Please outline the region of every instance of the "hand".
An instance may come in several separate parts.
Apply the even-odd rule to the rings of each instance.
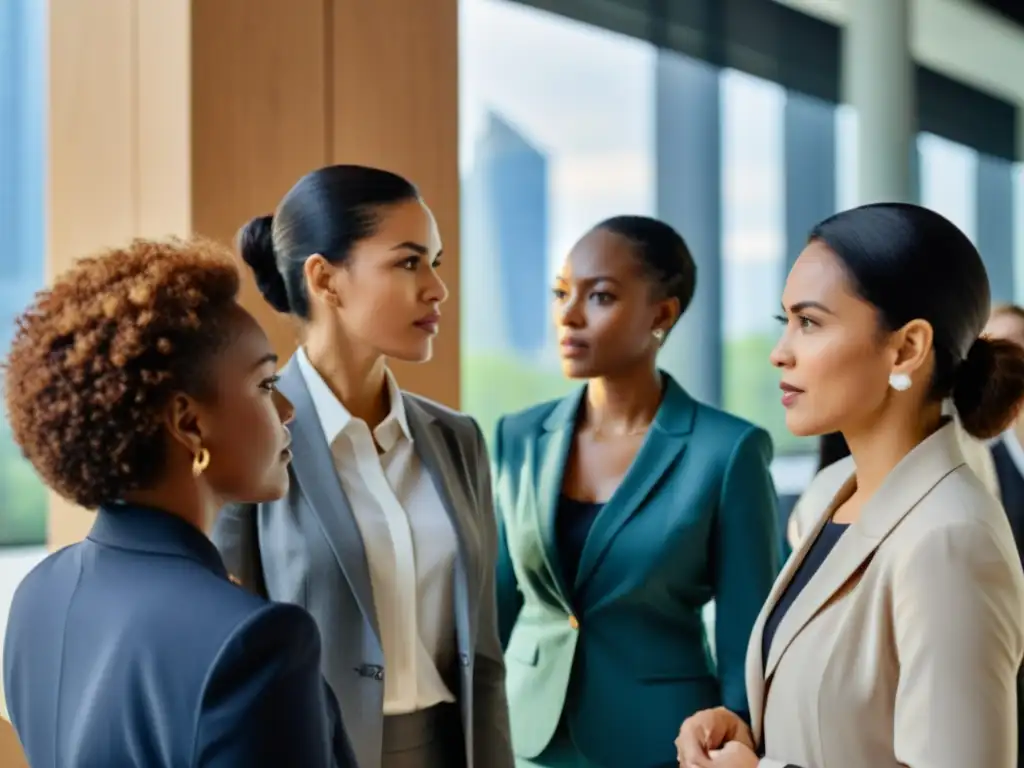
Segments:
[[[738,741],[729,741],[721,750],[710,750],[710,762],[706,763],[708,768],[756,768],[760,760],[752,749],[745,744]],[[701,763],[696,764],[703,768]]]
[[[675,743],[679,765],[684,767],[712,765],[709,751],[721,749],[727,742],[735,742],[747,747],[749,752],[753,754],[754,744],[752,735],[747,725],[740,717],[723,707],[700,711],[687,719],[682,725]]]

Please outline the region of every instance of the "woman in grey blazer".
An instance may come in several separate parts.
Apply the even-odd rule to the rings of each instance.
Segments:
[[[273,215],[253,219],[240,233],[240,250],[266,300],[278,311],[296,316],[302,328],[302,345],[281,372],[279,388],[295,407],[290,491],[282,501],[225,510],[212,535],[229,569],[246,585],[272,599],[300,604],[314,616],[322,633],[324,674],[339,700],[360,768],[510,768],[512,764],[502,653],[497,634],[494,577],[497,545],[488,456],[479,428],[471,418],[399,389],[386,360],[429,360],[447,290],[438,273],[442,245],[433,215],[410,182],[390,172],[358,166],[330,166],[306,175],[288,192]]]

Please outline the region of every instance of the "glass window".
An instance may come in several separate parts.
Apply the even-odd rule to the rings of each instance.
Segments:
[[[859,200],[858,183],[858,131],[856,110],[850,104],[841,104],[836,107],[836,211],[847,210],[856,206]]]
[[[1012,172],[1013,196],[1013,261],[1014,265],[1013,300],[1019,304],[1024,304],[1024,163],[1015,163]]]
[[[14,331],[14,320],[44,282],[45,193],[44,188],[44,114],[47,85],[45,77],[46,4],[27,0],[0,3],[0,230],[5,233],[3,248],[3,268],[0,272],[0,356],[5,356]],[[44,542],[48,499],[46,491],[12,440],[8,419],[4,412],[0,417],[0,532],[0,545],[38,544]]]
[[[567,393],[574,385],[561,376],[549,307],[551,280],[567,250],[586,230],[607,216],[625,213],[654,214],[653,124],[654,48],[645,43],[505,0],[464,0],[460,5],[460,111],[462,202],[461,302],[462,318],[461,384],[463,409],[476,417],[489,438],[499,416]]]
[[[952,220],[978,247],[987,270],[994,302],[1013,301],[1015,293],[1014,235],[1014,166],[1010,161],[980,153],[971,147],[928,133],[918,135],[919,186],[921,203]]]
[[[958,226],[973,242],[977,243],[977,177],[978,153],[971,148],[929,133],[920,133],[917,142],[919,161],[919,196],[921,204],[942,214]]]
[[[779,453],[798,445],[785,427],[778,386],[779,377],[769,364],[769,355],[778,338],[779,303],[787,267],[786,257],[784,115],[786,92],[780,85],[732,70],[724,70],[721,76],[722,120],[722,142],[723,376],[725,409],[770,429]]]

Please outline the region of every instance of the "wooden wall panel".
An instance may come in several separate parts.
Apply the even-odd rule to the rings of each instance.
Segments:
[[[193,172],[192,195],[194,228],[202,234],[230,242],[247,219],[272,212],[277,202],[302,175],[330,162],[327,150],[326,33],[329,5],[328,0],[193,0],[192,48]],[[273,311],[261,298],[247,270],[242,303],[260,320],[282,358],[295,349],[296,335],[292,320]]]
[[[403,386],[457,408],[459,403],[459,239],[458,94],[458,0],[333,0],[332,18],[334,33],[329,57],[331,64],[332,162],[374,165],[398,172],[415,182],[437,218],[445,253],[442,273],[451,294],[442,308],[442,328],[435,347],[434,359],[426,365],[394,365]]]
[[[194,231],[228,242],[249,217],[269,212],[300,175],[331,162],[356,162],[394,169],[415,181],[436,214],[445,244],[444,276],[451,292],[433,362],[423,366],[396,366],[405,386],[456,407],[459,401],[459,237],[457,0],[291,0],[286,4],[275,0],[52,0],[50,61],[51,155],[49,189],[49,276],[63,270],[82,254],[138,236],[159,236]],[[265,327],[282,357],[294,350],[297,334],[292,321],[274,312],[261,300],[247,272],[242,301]],[[54,497],[51,505],[50,544],[55,548],[82,538],[93,518]]]
[[[136,85],[134,93],[137,190],[137,233],[141,236],[161,237],[172,234],[183,235],[192,232],[191,169],[191,70],[190,62],[191,0],[134,0],[136,11]]]
[[[29,768],[19,741],[13,727],[8,721],[0,719],[0,764],[5,768]]]
[[[124,242],[137,233],[138,217],[137,128],[135,95],[137,87],[137,0],[97,0],[87,3],[76,0],[51,0],[49,62],[50,66],[47,279],[65,271],[77,258],[103,246]],[[54,549],[81,538],[90,527],[93,517],[52,493],[48,526],[50,544]]]
[[[97,0],[87,3],[76,0],[50,0],[50,57],[49,142],[48,279],[67,268],[74,259],[102,244],[117,243],[133,235],[136,226],[135,121],[134,109],[136,0]]]

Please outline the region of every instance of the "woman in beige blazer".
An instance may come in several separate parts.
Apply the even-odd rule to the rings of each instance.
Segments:
[[[780,371],[787,426],[798,436],[841,431],[853,454],[819,473],[805,495],[805,512],[813,523],[780,575],[754,627],[747,658],[750,725],[722,708],[701,712],[684,722],[676,743],[680,765],[704,768],[982,768],[1014,768],[1017,758],[1017,673],[1024,658],[1024,576],[1005,514],[965,460],[955,421],[943,414],[942,401],[951,396],[964,430],[977,439],[997,435],[1014,417],[1024,394],[1024,349],[1010,343],[978,338],[988,316],[988,279],[977,250],[953,224],[929,210],[905,204],[876,204],[837,214],[818,225],[789,275],[783,297],[785,330],[771,358]]]

